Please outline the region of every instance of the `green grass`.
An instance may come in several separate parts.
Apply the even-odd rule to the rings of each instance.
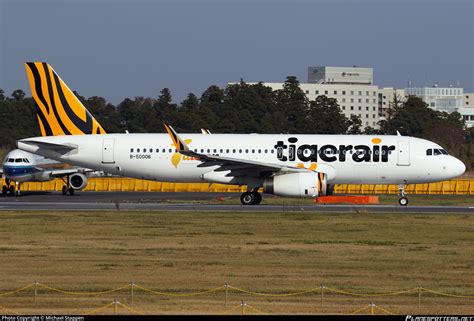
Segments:
[[[139,212],[5,212],[1,214],[0,252],[2,263],[0,267],[0,293],[28,284],[36,280],[44,284],[71,291],[98,291],[110,289],[132,282],[155,290],[175,293],[198,292],[227,284],[257,292],[288,293],[319,287],[321,283],[331,288],[363,293],[389,292],[421,286],[441,292],[474,296],[474,267],[473,244],[474,216],[468,215],[273,213]],[[227,308],[223,307],[224,292],[187,298],[163,297],[135,289],[135,309],[145,313],[191,313],[218,314],[244,301],[266,313],[350,313],[373,301],[392,312],[407,314],[420,313],[474,314],[473,299],[446,298],[423,292],[422,309],[418,310],[417,292],[395,297],[350,297],[327,292],[323,309],[319,305],[319,292],[293,297],[263,297],[231,291]],[[118,292],[96,297],[68,296],[40,289],[37,305],[33,303],[31,289],[14,296],[1,297],[0,305],[24,313],[83,313],[111,302],[115,297],[130,306],[130,292],[128,288]],[[113,313],[112,307],[105,313]]]

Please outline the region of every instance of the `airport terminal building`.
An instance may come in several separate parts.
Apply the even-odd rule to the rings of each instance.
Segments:
[[[474,94],[464,94],[463,88],[443,87],[413,87],[402,89],[397,89],[393,87],[386,87],[380,88],[374,84],[373,68],[355,67],[309,66],[307,83],[300,83],[300,87],[305,93],[309,100],[314,100],[321,95],[336,99],[343,113],[348,119],[352,114],[360,117],[363,127],[379,128],[378,122],[389,117],[395,95],[400,102],[405,100],[407,96],[412,95],[420,97],[433,109],[450,113],[456,111],[462,115],[468,127],[474,127]],[[268,83],[263,84],[275,90],[283,89],[283,83]]]
[[[382,113],[381,105],[379,103],[379,87],[373,84],[373,68],[347,67],[334,67],[325,66],[321,67],[308,67],[308,82],[299,84],[301,88],[305,93],[309,100],[314,100],[321,95],[336,99],[343,112],[348,119],[352,115],[357,115],[361,117],[363,127],[369,126],[375,129]],[[274,90],[283,89],[283,83],[263,83]]]
[[[427,103],[429,107],[435,110],[447,112],[449,113],[456,112],[460,113],[468,127],[474,127],[474,93],[464,93],[463,88],[449,87],[439,87],[435,85],[431,87],[421,87],[405,88],[405,95],[407,96],[412,95],[417,96],[423,99],[423,101]]]

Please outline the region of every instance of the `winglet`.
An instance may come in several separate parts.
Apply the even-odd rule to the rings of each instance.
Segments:
[[[173,128],[168,124],[164,122],[163,124],[171,138],[175,147],[179,152],[188,151],[189,151],[189,148],[185,142],[181,139]]]

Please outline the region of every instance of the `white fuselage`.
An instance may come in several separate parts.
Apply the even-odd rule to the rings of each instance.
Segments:
[[[51,180],[55,178],[51,175],[53,169],[62,168],[69,165],[62,164],[57,161],[40,156],[21,150],[16,149],[9,152],[6,156],[2,164],[4,177],[12,181],[19,182],[41,182]]]
[[[284,135],[262,134],[214,134],[210,135],[192,134],[179,134],[192,150],[202,154],[209,154],[238,159],[250,160],[262,163],[292,166],[303,166],[317,171],[321,168],[328,172],[328,184],[360,183],[379,184],[402,184],[434,182],[453,178],[463,174],[465,170],[464,164],[454,157],[434,150],[442,151],[442,147],[432,142],[418,138],[403,136],[333,135]],[[23,150],[38,154],[59,161],[123,176],[150,180],[174,182],[204,182],[237,183],[214,171],[219,166],[204,164],[198,160],[177,153],[169,134],[107,134],[105,135],[90,135],[39,137],[18,141],[18,147]],[[35,141],[56,144],[67,145],[75,148],[68,152],[60,152],[41,146],[30,143]],[[431,155],[426,151],[432,149]]]

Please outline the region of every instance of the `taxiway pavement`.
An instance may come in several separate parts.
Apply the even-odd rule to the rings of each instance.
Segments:
[[[0,197],[0,210],[19,211],[31,210],[52,211],[115,211],[119,210],[138,211],[176,211],[217,212],[323,212],[346,213],[422,213],[450,214],[455,213],[474,214],[474,206],[410,206],[402,207],[397,204],[391,205],[334,205],[312,204],[299,205],[297,204],[244,206],[238,203],[239,193],[173,193],[123,192],[82,192],[72,196],[64,196],[59,193],[41,192],[27,192],[19,197]],[[218,203],[225,200],[226,198],[234,198],[236,204]]]

